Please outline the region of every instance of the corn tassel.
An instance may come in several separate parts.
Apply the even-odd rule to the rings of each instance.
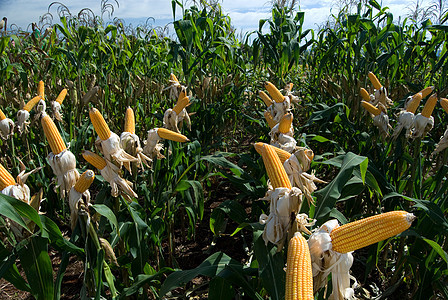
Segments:
[[[415,113],[418,107],[419,106],[422,99],[423,98],[422,93],[416,93],[409,102],[406,107],[406,111],[416,114]]]
[[[165,128],[158,128],[157,133],[158,134],[160,138],[166,139],[178,142],[186,142],[190,140],[185,136],[179,133],[169,130]]]
[[[16,183],[14,179],[10,173],[4,168],[2,164],[0,164],[0,191],[1,191],[7,187],[13,185],[17,184]]]
[[[259,94],[260,98],[263,100],[267,107],[271,106],[273,101],[272,100],[264,91],[260,91]]]
[[[363,99],[368,102],[370,102],[370,96],[368,92],[363,88],[360,89],[360,94]]]
[[[21,109],[29,112],[31,111],[31,110],[42,98],[41,96],[37,96],[33,98],[25,104],[25,106]]]
[[[107,164],[105,159],[104,159],[98,155],[90,151],[85,150],[82,153],[83,158],[92,165],[99,170],[101,170],[105,168]]]
[[[173,111],[175,111],[178,116],[182,110],[189,104],[189,97],[185,97],[181,99],[180,98],[177,103],[173,109]]]
[[[380,115],[382,110],[374,106],[370,103],[363,100],[362,102],[361,100],[361,105],[369,112],[376,116]]]
[[[283,116],[279,123],[279,132],[285,134],[289,132],[291,128],[293,119],[293,115],[290,113],[288,113]]]
[[[313,292],[313,278],[310,253],[307,241],[304,238],[301,233],[297,232],[289,242],[288,250],[286,274],[286,279],[285,300],[310,300],[314,299]]]
[[[375,75],[374,73],[370,72],[369,71],[368,76],[371,82],[375,89],[380,90],[382,86],[378,79]]]
[[[91,170],[86,170],[79,178],[74,186],[74,188],[77,192],[82,194],[83,193],[90,187],[94,180],[94,178],[95,176],[93,171]]]
[[[266,144],[263,145],[262,154],[263,161],[269,178],[274,189],[281,187],[285,187],[291,189],[292,187],[290,181],[277,153],[275,151],[272,146]]]
[[[90,109],[89,114],[90,118],[96,132],[100,138],[100,139],[104,141],[110,138],[111,134],[111,132],[108,126],[100,112],[95,108],[91,108],[93,109]]]
[[[333,250],[342,253],[351,252],[394,236],[408,229],[415,218],[414,215],[405,211],[392,211],[363,219],[343,225],[332,230],[330,234]]]
[[[62,152],[67,149],[67,148],[55,124],[51,118],[47,115],[44,115],[41,120],[42,128],[43,126],[44,133],[49,144],[53,154],[56,155]]]
[[[440,101],[440,103],[443,109],[448,113],[448,99],[444,98],[441,98]]]
[[[124,132],[128,132],[132,134],[135,134],[135,118],[133,109],[130,107],[128,107],[125,114],[125,119]]]
[[[277,87],[270,82],[268,81],[267,80],[264,84],[264,86],[269,93],[272,98],[273,98],[275,102],[280,103],[284,102],[285,98],[277,88]]]
[[[431,94],[434,89],[434,86],[430,86],[430,87],[425,88],[418,93],[421,93],[422,94],[422,98],[426,98],[429,94]]]
[[[273,118],[271,114],[267,111],[266,112],[265,110],[264,115],[269,127],[272,129],[277,123]]]
[[[67,94],[67,89],[63,89],[59,94],[55,101],[59,103],[61,106]]]
[[[434,94],[430,96],[430,97],[426,102],[424,107],[421,113],[421,115],[425,117],[430,118],[433,111],[437,103],[438,97],[437,99],[437,94]]]
[[[38,96],[39,96],[43,99],[41,100],[45,100],[45,90],[44,83],[41,79],[41,81],[39,81],[38,86]]]

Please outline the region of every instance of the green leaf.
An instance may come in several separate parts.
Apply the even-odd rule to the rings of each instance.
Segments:
[[[127,288],[125,288],[123,292],[123,296],[129,296],[134,294],[139,291],[140,288],[154,280],[157,280],[161,275],[174,270],[170,269],[172,268],[167,268],[165,267],[161,269],[156,273],[149,275],[142,274],[138,275],[134,283],[131,287]]]
[[[426,242],[436,251],[447,264],[447,268],[448,266],[448,255],[442,248],[439,244],[429,239],[422,239]]]
[[[92,206],[95,210],[98,213],[106,218],[110,223],[116,232],[119,234],[118,227],[118,223],[115,215],[111,209],[107,206],[103,204],[93,204]]]
[[[26,218],[32,221],[42,229],[42,225],[39,216],[36,210],[26,203],[22,201],[17,199],[0,193],[0,213],[6,217],[14,221],[30,232],[25,222],[22,217]]]
[[[208,294],[209,299],[225,300],[229,300],[234,298],[235,292],[231,285],[228,281],[221,277],[217,276],[212,279],[209,284],[209,296]]]

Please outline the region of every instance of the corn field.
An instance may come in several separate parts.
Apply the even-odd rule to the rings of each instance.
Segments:
[[[87,8],[75,15],[59,2],[58,21],[53,24],[48,14],[29,32],[9,26],[0,37],[0,299],[422,299],[448,299],[448,43],[448,13],[440,15],[437,22],[394,19],[393,15],[374,0],[358,5],[354,13],[344,9],[331,17],[331,25],[315,31],[303,27],[305,13],[274,4],[270,19],[260,20],[258,31],[237,36],[229,17],[223,13],[219,4],[185,6],[180,1],[172,0],[173,15],[178,7],[183,15],[174,17],[174,36],[168,37],[164,28],[126,26],[119,18],[107,23],[102,17],[113,12],[113,4],[103,2],[102,16],[96,16]]]

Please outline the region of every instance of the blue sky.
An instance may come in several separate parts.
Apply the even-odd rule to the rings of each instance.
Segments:
[[[154,25],[164,25],[173,21],[172,13],[171,0],[144,0],[140,1],[126,0],[119,0],[119,7],[116,7],[113,17],[117,17],[125,20],[126,24],[132,23],[134,25],[142,24],[146,21],[148,17],[152,17],[156,20]],[[270,6],[268,0],[248,0],[244,1],[226,0],[222,0],[221,4],[225,13],[231,17],[232,25],[240,32],[252,31],[257,29],[259,20],[270,16]],[[43,0],[0,0],[0,17],[7,16],[9,25],[15,24],[24,29],[32,22],[38,23],[39,17],[47,13],[49,4],[55,1]],[[337,12],[334,7],[338,0],[302,0],[299,2],[301,10],[305,12],[305,28],[310,28],[315,29],[326,20],[331,12]],[[59,0],[69,8],[72,13],[77,13],[83,8],[87,7],[93,10],[96,14],[100,14],[100,5],[101,1],[75,0],[67,1]],[[385,0],[380,2],[384,6],[388,6],[396,19],[406,14],[409,6],[416,3],[415,1],[397,0]],[[57,21],[57,4],[50,11]],[[427,5],[432,0],[423,0],[423,5]],[[114,1],[109,0],[110,4]],[[176,17],[180,16],[179,12]]]

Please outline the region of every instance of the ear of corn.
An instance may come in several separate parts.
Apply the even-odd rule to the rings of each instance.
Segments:
[[[157,130],[157,134],[158,134],[160,138],[166,139],[178,142],[186,142],[190,140],[185,136],[179,133],[169,130],[165,128],[158,128]]]
[[[426,102],[424,107],[421,113],[421,115],[428,118],[432,116],[431,115],[437,103],[438,97],[437,99],[437,94],[432,94]]]
[[[6,116],[0,108],[0,121],[6,119]]]
[[[430,86],[430,87],[425,88],[418,93],[421,93],[423,98],[427,97],[430,93],[431,94],[434,89],[434,86]]]
[[[55,124],[51,118],[47,115],[46,115],[41,119],[41,123],[47,140],[54,155],[56,155],[60,153],[65,150],[66,150],[66,146]]]
[[[273,188],[284,187],[291,189],[291,184],[286,172],[281,162],[279,157],[271,145],[265,144],[262,149],[262,156],[265,167]]]
[[[82,194],[83,193],[90,187],[94,180],[94,178],[95,176],[93,171],[91,170],[86,170],[79,178],[74,186],[74,189],[78,192]]]
[[[370,96],[368,92],[363,88],[360,89],[360,94],[363,99],[368,102],[370,102]]]
[[[416,111],[422,99],[422,93],[418,93],[414,95],[407,105],[406,110],[415,114]]]
[[[85,160],[98,169],[101,170],[105,168],[107,164],[106,163],[105,159],[104,159],[98,155],[90,151],[85,150],[85,151],[82,152],[82,155]]]
[[[259,95],[260,97],[268,107],[271,106],[273,101],[272,100],[265,92],[261,91],[260,90]]]
[[[414,215],[405,211],[391,211],[393,212],[384,213],[360,220],[343,225],[332,230],[330,234],[332,241],[332,246],[334,250],[340,253],[344,253],[351,252],[394,236],[408,229],[415,218]]]
[[[275,102],[279,103],[284,102],[285,98],[284,97],[278,89],[271,82],[267,81],[264,85],[266,89],[269,93],[272,98],[273,98]]]
[[[130,107],[128,107],[125,114],[125,119],[124,132],[128,132],[134,134],[135,134],[135,118],[133,109]]]
[[[294,84],[292,83],[288,83],[285,88],[286,90],[291,91],[292,91]]]
[[[443,109],[448,113],[448,99],[444,98],[441,98],[440,101],[440,103]]]
[[[288,152],[280,148],[274,146],[270,146],[274,149],[278,156],[282,164],[288,159],[291,157],[291,153]],[[263,147],[265,144],[266,143],[259,142],[258,142],[254,144],[255,149],[261,156]]]
[[[267,111],[265,111],[264,114],[266,120],[268,124],[268,125],[271,129],[277,124],[270,113]]]
[[[10,173],[4,168],[2,164],[0,164],[0,191],[7,187],[11,185],[15,185],[16,183],[14,179]]]
[[[305,155],[309,158],[307,159],[311,159],[309,160],[312,161],[314,157],[314,152],[310,149],[306,149],[305,151]]]
[[[41,96],[42,100],[45,100],[45,90],[44,83],[41,79],[41,81],[39,81],[38,86],[38,96]]]
[[[170,81],[175,81],[173,82],[179,83],[179,82],[176,76],[172,73],[170,75]]]
[[[370,103],[365,101],[361,101],[361,105],[369,112],[376,116],[377,116],[381,114],[381,109],[378,108],[374,106]]]
[[[111,134],[111,132],[108,126],[100,112],[95,108],[93,108],[89,111],[89,115],[92,123],[96,132],[100,138],[102,140],[106,140],[110,138]]]
[[[189,97],[185,97],[181,99],[177,101],[177,103],[173,109],[176,113],[177,114],[179,114],[189,103]]]
[[[185,87],[182,87],[181,93],[180,91],[178,98],[178,101],[186,97],[187,97],[186,92],[186,91]]]
[[[300,233],[296,233],[293,238],[289,241],[286,272],[286,277],[285,300],[310,300],[314,299],[313,292],[313,278],[312,273],[311,258],[308,244],[304,237]]]
[[[371,72],[370,73],[369,71],[368,76],[371,82],[375,89],[379,90],[382,86],[375,74]]]
[[[63,89],[59,94],[55,101],[59,103],[59,104],[63,104],[62,103],[64,100],[67,94],[67,89]]]
[[[293,117],[294,116],[290,113],[288,113],[283,116],[279,123],[279,132],[285,134],[289,132],[292,125]]]
[[[25,104],[25,105],[22,109],[27,111],[30,112],[31,110],[42,98],[41,96],[37,96],[33,98]]]

